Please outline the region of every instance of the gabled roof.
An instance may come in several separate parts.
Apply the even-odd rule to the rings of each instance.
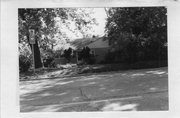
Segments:
[[[105,37],[96,37],[94,38],[84,38],[76,39],[73,41],[69,43],[76,49],[80,49],[98,40],[103,38]]]

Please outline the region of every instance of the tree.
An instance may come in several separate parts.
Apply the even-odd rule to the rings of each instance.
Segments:
[[[78,57],[80,58],[78,59],[85,61],[83,62],[89,63],[90,58],[91,56],[90,52],[90,48],[88,47],[84,47],[80,52]]]
[[[68,48],[70,49],[64,50],[64,56],[68,61],[69,63],[72,56],[72,48]]]
[[[139,59],[142,60],[158,60],[159,57],[163,56],[160,52],[168,53],[167,52],[165,44],[167,44],[167,11],[165,7],[128,7],[126,8],[110,8],[105,10],[108,15],[106,27],[106,32],[110,43],[113,49],[114,48],[115,49],[117,53],[116,57],[119,57],[119,60],[127,61],[132,63],[138,61]]]
[[[39,8],[41,9],[19,9],[18,12],[19,32],[19,43],[22,44],[26,44],[30,45],[30,46],[32,50],[32,46],[33,45],[29,44],[29,36],[28,30],[33,27],[36,31],[36,35],[35,40],[36,38],[36,44],[34,45],[35,57],[35,62],[36,68],[38,68],[42,66],[40,54],[40,50],[45,51],[49,49],[53,49],[53,47],[58,44],[56,43],[60,40],[64,40],[68,39],[68,35],[70,31],[71,32],[77,35],[79,34],[86,35],[86,30],[91,28],[92,25],[96,24],[96,20],[90,16],[91,12],[87,12],[85,8],[53,8],[55,9],[47,8],[49,9],[43,8]],[[74,25],[74,27],[73,28],[70,26]],[[68,33],[65,31],[69,31]]]

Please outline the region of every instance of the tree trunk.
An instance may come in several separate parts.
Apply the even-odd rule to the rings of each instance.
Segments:
[[[34,57],[35,65],[35,69],[43,67],[42,66],[41,58],[40,54],[40,50],[38,45],[37,36],[35,36],[35,44],[33,44],[34,46]],[[31,48],[31,52],[32,50],[32,44],[29,43],[29,44]],[[28,43],[29,41],[29,36],[27,36],[28,38]]]

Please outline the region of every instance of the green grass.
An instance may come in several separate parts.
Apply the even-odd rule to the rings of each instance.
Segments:
[[[139,62],[132,64],[112,64],[96,65],[85,65],[79,66],[79,72],[80,74],[85,73],[95,73],[102,72],[117,71],[122,70],[137,69],[153,68],[163,67],[167,66],[167,61],[160,61],[162,62],[154,61],[150,61],[146,62]]]

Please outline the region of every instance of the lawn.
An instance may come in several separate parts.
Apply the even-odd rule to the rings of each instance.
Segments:
[[[82,65],[70,64],[62,65],[57,68],[47,68],[36,70],[36,72],[34,75],[33,71],[29,71],[24,73],[20,73],[20,79],[21,81],[25,80],[29,80],[46,79],[52,79],[61,77],[74,76],[78,76],[84,74],[99,73],[103,72],[120,71],[132,70],[136,69],[153,68],[162,67],[167,66],[167,62],[166,61],[162,61],[161,63],[156,62],[158,61],[152,62],[153,61],[149,62],[140,62],[133,64],[102,64],[86,65]]]

